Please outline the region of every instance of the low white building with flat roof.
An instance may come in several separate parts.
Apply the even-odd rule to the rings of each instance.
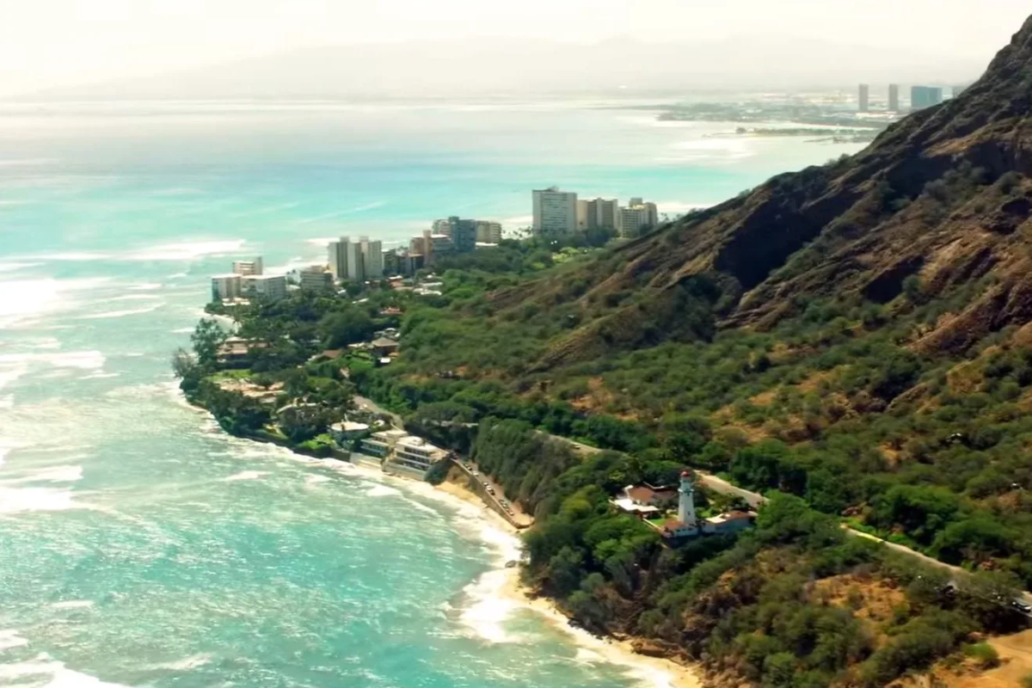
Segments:
[[[278,300],[287,297],[287,284],[286,277],[282,275],[252,275],[241,277],[243,295],[247,296],[264,298],[268,300]]]
[[[334,289],[334,279],[332,274],[325,266],[319,265],[314,265],[300,270],[298,274],[298,280],[301,289],[307,291],[328,291]]]
[[[432,465],[448,456],[448,452],[429,443],[421,438],[413,436],[408,436],[398,440],[395,446],[394,456],[389,460],[395,463],[410,468],[422,471],[428,470]]]
[[[405,430],[392,429],[377,432],[359,441],[359,452],[365,455],[380,458],[383,470],[388,471],[394,470],[416,477],[422,477],[431,466],[449,456],[449,451],[433,445],[419,437],[409,435]]]
[[[212,290],[212,302],[218,302],[241,298],[242,292],[242,279],[241,274],[231,273],[229,274],[219,275],[213,276],[211,280]]]
[[[398,441],[402,438],[409,435],[403,430],[392,429],[373,433],[370,437],[363,439],[360,443],[360,452],[383,459],[387,457],[393,450]]]

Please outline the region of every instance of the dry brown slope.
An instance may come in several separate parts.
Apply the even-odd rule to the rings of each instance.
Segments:
[[[710,300],[722,326],[770,326],[808,300],[828,296],[860,296],[884,304],[899,295],[908,277],[917,276],[930,297],[976,281],[983,287],[968,310],[939,324],[914,346],[928,350],[961,350],[991,331],[1032,319],[1032,80],[1032,18],[994,60],[983,77],[958,98],[909,117],[887,130],[869,148],[848,160],[775,177],[752,192],[642,238],[560,280],[544,280],[495,294],[495,306],[503,310],[529,300],[546,307],[578,308],[581,323],[546,355],[544,366],[597,356],[608,350],[644,347],[663,339],[698,335],[697,328],[681,326],[678,319],[685,310],[685,285],[701,278],[721,291]],[[659,322],[659,331],[640,332]]]

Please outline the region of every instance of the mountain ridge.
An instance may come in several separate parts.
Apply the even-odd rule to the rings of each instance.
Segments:
[[[791,86],[819,87],[861,81],[877,83],[938,80],[967,81],[980,72],[985,63],[976,57],[916,53],[910,50],[887,50],[827,41],[745,36],[715,41],[691,38],[679,43],[651,43],[615,38],[595,44],[584,45],[539,41],[487,40],[465,43],[427,41],[410,44],[374,44],[314,47],[277,55],[247,58],[212,66],[74,88],[57,88],[35,95],[49,99],[72,98],[317,98],[475,94],[506,92],[579,92],[628,88],[647,89],[670,88],[779,88]],[[776,57],[779,62],[778,74],[759,73],[755,65]],[[820,62],[811,59],[817,54],[824,56]]]
[[[588,285],[577,295],[548,279],[495,294],[493,303],[502,308],[531,298],[544,304],[576,302],[582,310],[626,291],[643,290],[650,294],[609,314],[599,313],[567,338],[544,366],[578,358],[576,349],[583,344],[585,358],[598,352],[590,343],[600,333],[600,319],[634,324],[634,311],[643,300],[663,300],[687,280],[705,277],[720,285],[718,326],[768,329],[798,309],[798,299],[851,295],[886,304],[901,294],[908,279],[917,279],[928,298],[939,297],[958,285],[985,278],[993,282],[966,310],[939,323],[914,345],[927,352],[939,350],[959,351],[996,330],[1032,319],[1032,259],[1025,247],[1032,244],[1032,182],[1032,19],[995,58],[984,76],[956,99],[912,115],[890,128],[856,157],[777,176],[747,193],[623,246],[569,278]]]

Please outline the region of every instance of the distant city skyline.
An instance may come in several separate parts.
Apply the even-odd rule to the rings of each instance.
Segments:
[[[31,3],[0,0],[5,21],[0,26],[0,96],[142,78],[324,46],[433,42],[477,48],[487,44],[553,42],[569,45],[689,44],[739,40],[759,47],[740,56],[745,64],[764,52],[761,44],[777,39],[787,44],[810,41],[870,48],[873,52],[892,51],[903,71],[936,62],[985,64],[1030,14],[1026,1],[994,0],[991,11],[972,12],[968,0],[869,0],[863,3],[808,0],[743,0],[719,6],[697,0],[531,0],[488,3],[454,0],[431,3],[403,0],[360,3],[350,0],[150,0],[142,3],[125,0],[43,0]],[[841,56],[825,55],[818,66],[833,75]],[[978,75],[942,74],[949,81]],[[852,75],[835,83],[847,84],[862,77]],[[726,70],[741,71],[742,65],[731,65]],[[877,74],[863,80],[878,83]],[[892,80],[906,83],[908,75]]]

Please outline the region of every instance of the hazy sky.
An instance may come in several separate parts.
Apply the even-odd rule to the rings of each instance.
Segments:
[[[744,35],[796,36],[835,40],[874,47],[908,48],[917,53],[972,56],[987,59],[1017,30],[1032,8],[1027,0],[0,0],[0,94],[148,75],[303,47],[389,41],[512,38],[545,39],[572,42],[595,42],[613,36],[630,36],[643,41],[692,41]]]

